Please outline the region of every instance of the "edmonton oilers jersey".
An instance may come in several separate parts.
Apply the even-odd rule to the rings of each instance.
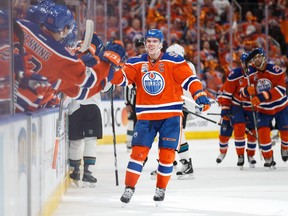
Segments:
[[[250,83],[255,85],[256,94],[259,94],[264,91],[269,92],[271,96],[271,99],[265,102],[263,102],[257,107],[257,111],[270,115],[273,115],[278,112],[284,109],[288,104],[286,92],[285,73],[279,66],[272,64],[268,63],[264,72],[257,71],[254,67],[250,68],[249,75]]]
[[[245,110],[251,111],[252,109],[251,102],[249,97],[243,97],[241,93],[243,90],[243,88],[247,86],[247,81],[243,73],[242,68],[239,67],[231,71],[229,75],[224,83],[222,87],[222,93],[218,98],[218,102],[223,106],[228,106],[235,105],[240,106]]]
[[[142,120],[158,120],[182,115],[183,101],[180,96],[183,95],[183,89],[190,91],[192,95],[196,92],[202,90],[202,85],[200,81],[188,65],[184,58],[174,53],[167,53],[161,54],[158,60],[153,63],[147,54],[145,54],[131,58],[127,61],[121,70],[115,72],[114,77],[111,82],[118,85],[126,86],[135,82],[136,88],[136,111],[137,119]]]
[[[97,64],[91,68],[86,67],[82,61],[76,55],[72,55],[70,50],[64,47],[60,42],[56,41],[49,35],[40,29],[37,25],[26,20],[17,20],[17,22],[23,31],[24,35],[24,50],[31,56],[28,62],[28,64],[32,66],[32,71],[41,75],[47,78],[54,90],[61,91],[71,98],[79,100],[87,99],[102,90],[101,82],[108,76],[110,65],[107,63],[99,60]]]

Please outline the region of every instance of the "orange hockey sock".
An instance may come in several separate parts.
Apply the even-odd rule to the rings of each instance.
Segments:
[[[132,152],[130,156],[130,160],[129,162],[126,170],[125,185],[131,187],[135,187],[140,176],[142,171],[144,161],[145,161],[149,152],[149,148],[144,146],[133,146],[132,148]]]
[[[173,169],[173,163],[175,159],[175,151],[174,149],[164,148],[160,148],[159,155],[159,163],[158,167],[157,178],[156,187],[161,188],[166,188],[171,176]]]
[[[257,141],[255,133],[255,130],[251,130],[252,134],[248,133],[247,134],[247,150],[246,150],[248,155],[250,156],[254,156],[255,154],[256,147],[257,145]],[[254,135],[254,136],[252,135],[253,133]]]
[[[272,147],[270,134],[271,130],[269,127],[262,127],[258,129],[259,140],[262,152],[262,154],[265,159],[268,159],[272,157],[273,156],[273,152]]]
[[[220,151],[222,154],[226,154],[228,149],[228,144],[230,137],[231,136],[227,136],[219,135],[219,143]]]
[[[280,132],[281,142],[281,148],[284,150],[288,150],[288,131],[280,130],[282,131],[278,131]]]
[[[236,123],[238,124],[234,124],[234,134],[235,146],[237,154],[238,155],[243,155],[245,151],[245,127],[246,127],[244,123]]]

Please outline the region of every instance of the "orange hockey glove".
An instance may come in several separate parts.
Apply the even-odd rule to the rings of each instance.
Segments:
[[[256,94],[256,91],[254,85],[250,85],[252,86],[248,86],[242,89],[244,90],[241,92],[244,97],[247,97],[252,96]]]
[[[261,92],[260,94],[258,94],[252,98],[251,102],[253,106],[257,106],[262,102],[264,102],[271,99],[271,95],[270,92],[265,91]]]
[[[247,86],[247,90],[250,96],[257,94],[256,93],[256,91],[254,85],[252,84],[251,86]]]

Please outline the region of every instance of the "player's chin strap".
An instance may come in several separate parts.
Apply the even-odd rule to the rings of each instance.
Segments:
[[[160,43],[158,47],[158,50],[160,53],[163,47],[163,43]]]

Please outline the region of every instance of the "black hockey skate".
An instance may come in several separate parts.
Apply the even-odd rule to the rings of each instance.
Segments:
[[[218,163],[221,163],[224,159],[226,155],[226,153],[220,153],[216,159],[217,164]]]
[[[275,162],[273,157],[272,157],[268,159],[265,158],[264,168],[265,167],[271,169],[276,169],[276,165],[275,167],[276,163],[277,162]]]
[[[122,208],[123,207],[125,207],[125,205],[129,203],[135,191],[135,188],[133,187],[125,187],[124,193],[123,194],[120,199],[123,204]]]
[[[179,171],[175,174],[177,175],[179,180],[187,179],[191,179],[194,178],[194,172],[192,164],[192,160],[190,157],[188,162],[186,159],[181,159],[180,162],[182,163],[182,167],[181,171]]]
[[[283,150],[281,147],[281,156],[283,161],[286,162],[288,159],[288,150]]]
[[[241,171],[243,169],[244,161],[244,155],[238,155],[238,159],[237,166],[241,167],[240,168]]]
[[[84,173],[82,178],[83,184],[84,182],[83,187],[95,187],[95,182],[96,184],[97,180],[96,178],[92,176],[92,172],[89,171],[87,172],[88,171],[84,172]]]
[[[153,198],[154,202],[155,200],[156,207],[162,206],[161,205],[164,200],[165,196],[165,189],[160,188],[156,188],[154,197]]]
[[[251,168],[255,168],[255,164],[257,163],[255,159],[254,160],[254,156],[249,156],[247,153],[247,157],[250,169]]]
[[[70,175],[70,177],[73,181],[77,187],[79,187],[80,175],[80,171],[73,171]]]

